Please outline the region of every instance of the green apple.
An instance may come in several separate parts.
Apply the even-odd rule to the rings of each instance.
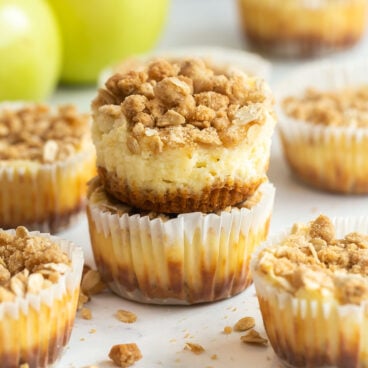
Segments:
[[[59,78],[61,55],[61,42],[57,22],[48,4],[43,0],[0,0],[0,100],[43,100],[52,92]]]
[[[154,46],[162,30],[166,17],[169,5],[169,0],[48,0],[52,6],[59,21],[63,42],[63,62],[61,80],[66,83],[95,83],[99,72],[108,65],[115,63],[130,55],[147,51]]]

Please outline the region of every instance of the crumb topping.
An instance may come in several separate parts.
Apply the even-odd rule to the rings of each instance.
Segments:
[[[88,191],[88,196],[90,203],[96,205],[104,212],[110,212],[119,216],[126,214],[130,216],[137,214],[141,216],[148,216],[150,220],[157,218],[159,218],[163,221],[167,221],[176,217],[181,214],[169,213],[160,213],[152,211],[145,211],[128,205],[116,199],[108,193],[105,190],[99,177],[96,177],[89,182]],[[214,213],[219,215],[223,212],[230,212],[236,208],[241,209],[243,208],[250,209],[262,200],[262,192],[257,191],[243,202],[233,206],[228,206]]]
[[[57,282],[60,276],[69,269],[70,261],[65,253],[50,239],[39,236],[34,236],[29,234],[26,228],[19,226],[14,234],[0,230],[0,302],[12,301],[17,297],[23,297],[28,293],[35,294]]]
[[[85,137],[89,136],[90,124],[90,119],[88,114],[79,114],[73,105],[67,105],[59,106],[57,110],[53,111],[50,107],[42,104],[33,104],[15,109],[9,108],[0,108],[0,160],[30,160],[43,163],[49,163],[64,160],[72,155],[79,150]]]
[[[342,90],[330,91],[321,91],[311,88],[307,89],[301,97],[287,97],[282,102],[282,106],[286,114],[295,119],[328,126],[338,126],[368,127],[368,86],[361,86],[356,88],[347,88]]]
[[[175,147],[187,145],[191,143],[212,146],[232,146],[244,139],[250,126],[263,123],[265,119],[265,112],[272,109],[273,100],[263,81],[255,77],[248,76],[242,72],[231,69],[225,70],[218,70],[203,59],[180,59],[174,60],[158,59],[152,61],[144,68],[116,74],[109,78],[93,103],[94,108],[116,119],[124,115],[128,122],[128,130],[130,135],[127,145],[132,154],[139,154],[143,147],[155,153],[161,152],[164,146]]]
[[[141,352],[138,346],[134,343],[130,343],[126,344],[120,344],[112,346],[112,347],[109,353],[109,358],[114,362],[116,366],[124,368],[134,365],[136,361],[141,360],[142,356]]]
[[[271,277],[276,283],[289,292],[297,296],[302,296],[307,292],[320,293],[324,296],[332,296],[342,304],[359,304],[368,298],[368,235],[353,232],[340,239],[335,238],[335,228],[328,217],[321,215],[306,225],[297,224],[293,226],[291,233],[277,246],[266,248],[261,251],[258,259],[257,270]]]

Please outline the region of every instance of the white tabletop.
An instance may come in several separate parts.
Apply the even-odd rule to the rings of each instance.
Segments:
[[[223,334],[224,326],[232,326],[240,317],[253,316],[257,322],[256,328],[264,335],[264,331],[253,286],[234,298],[219,302],[200,306],[179,307],[143,305],[124,300],[108,292],[95,296],[88,305],[93,315],[92,320],[83,320],[78,313],[70,342],[57,368],[79,368],[95,365],[101,368],[114,366],[108,359],[109,348],[114,344],[133,342],[137,343],[144,357],[134,365],[138,368],[152,368],[156,367],[175,368],[222,368],[249,367],[266,368],[277,367],[278,363],[271,348],[249,346],[241,343],[239,333]],[[169,19],[161,40],[157,47],[158,50],[174,47],[199,45],[232,47],[245,49],[247,46],[240,31],[234,0],[173,0]],[[298,182],[291,176],[282,156],[276,134],[273,143],[269,175],[270,181],[276,185],[276,197],[270,233],[274,233],[298,221],[307,221],[321,213],[331,216],[348,216],[367,215],[368,197],[333,195],[311,189]],[[96,92],[95,87],[81,89],[60,87],[50,99],[50,103],[73,102],[86,112]],[[84,218],[80,223],[59,235],[81,245],[85,251],[87,263],[93,264],[86,220]],[[301,61],[272,60],[273,72],[270,82],[273,87],[288,72],[299,65]],[[368,55],[368,41],[366,36],[360,44],[348,51],[333,55],[332,59],[344,59]],[[138,319],[135,324],[123,324],[113,316],[118,309],[124,309],[137,313]],[[200,343],[206,351],[199,356],[183,349],[186,342]],[[210,359],[213,354],[218,355],[216,360]]]

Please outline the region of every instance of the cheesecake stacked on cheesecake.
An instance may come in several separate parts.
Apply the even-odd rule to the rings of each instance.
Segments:
[[[97,154],[98,177],[90,183],[88,214],[91,239],[96,262],[104,279],[115,292],[130,299],[152,303],[195,303],[213,301],[231,296],[245,289],[251,281],[248,269],[249,257],[255,246],[266,237],[272,209],[274,189],[268,182],[266,174],[269,162],[271,138],[275,124],[272,95],[264,81],[229,65],[225,67],[203,58],[182,58],[156,59],[127,72],[110,77],[93,102],[93,123],[92,132]]]

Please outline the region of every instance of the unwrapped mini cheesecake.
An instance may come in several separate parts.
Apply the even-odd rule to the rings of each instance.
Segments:
[[[194,212],[175,215],[143,211],[120,202],[106,192],[99,177],[90,182],[87,211],[92,248],[96,264],[103,279],[114,292],[125,298],[141,302],[159,304],[190,304],[210,302],[230,297],[243,291],[252,281],[249,269],[250,258],[253,251],[267,236],[272,212],[275,188],[271,183],[264,183],[243,203],[211,213]]]
[[[5,103],[0,105],[0,228],[14,228],[19,225],[23,225],[30,229],[56,233],[72,223],[74,218],[84,209],[86,193],[86,183],[95,173],[95,152],[90,135],[90,118],[88,114],[78,113],[74,106],[66,105],[55,109],[42,104],[27,104]]]
[[[200,58],[188,59],[183,57],[175,60],[158,59],[150,62],[143,68],[111,76],[93,102],[93,139],[96,147],[98,172],[106,191],[123,202],[143,210],[167,213],[183,213],[196,211],[207,212],[215,211],[244,201],[256,191],[260,184],[266,181],[266,173],[269,162],[271,138],[274,128],[273,98],[266,84],[259,77],[251,77],[235,67],[216,67],[215,63],[209,64]]]
[[[291,229],[271,238],[255,252],[251,265],[252,274],[266,331],[275,352],[286,367],[337,367],[352,368],[368,366],[368,224],[368,218],[341,218],[334,221],[322,215],[306,224],[295,224]]]
[[[7,231],[0,230],[0,364],[2,368],[16,368],[20,367],[39,368],[46,368],[55,363],[60,357],[63,349],[68,343],[76,313],[83,263],[83,251],[70,242],[36,232],[29,233],[23,226],[16,229]]]

